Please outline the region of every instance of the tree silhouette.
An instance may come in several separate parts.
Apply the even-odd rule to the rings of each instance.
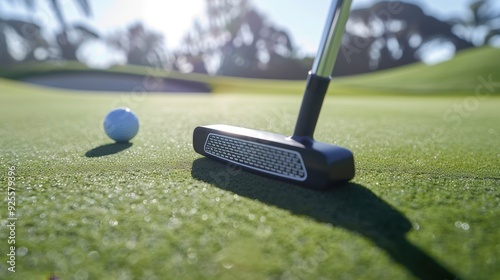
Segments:
[[[62,30],[56,35],[57,43],[61,51],[62,58],[70,60],[77,60],[77,50],[84,42],[90,39],[95,39],[99,37],[96,32],[91,31],[89,28],[82,25],[81,24],[69,25],[65,19],[60,1],[56,0],[50,0],[51,7],[57,18]],[[80,9],[81,12],[87,17],[91,17],[92,14],[90,6],[87,0],[76,0],[74,1]]]
[[[77,60],[77,50],[83,43],[90,39],[95,39],[99,37],[97,33],[93,31],[89,28],[81,24],[69,24],[64,15],[63,9],[67,2],[63,2],[63,0],[47,0],[61,28],[61,29],[56,35],[56,41],[60,51],[61,58],[72,60]],[[19,36],[23,37],[28,41],[33,41],[28,44],[41,43],[45,47],[46,40],[41,40],[42,36],[40,31],[44,27],[30,22],[22,22],[20,27],[10,26],[15,29]],[[74,0],[74,2],[85,17],[91,17],[92,15],[90,4],[87,0]],[[36,2],[41,2],[41,0],[24,0],[20,1],[12,0],[7,0],[12,4],[19,4],[23,5],[31,12],[35,12],[38,7]],[[27,30],[28,28],[30,31],[37,30],[36,34],[33,32],[17,32],[19,30]],[[24,36],[25,33],[30,37]],[[4,36],[3,34],[4,39],[9,40]],[[32,57],[28,56],[28,60]],[[2,40],[1,35],[0,40]]]
[[[41,27],[36,24],[19,20],[8,20],[0,19],[0,62],[2,65],[6,65],[14,63],[18,61],[32,61],[44,59],[49,55],[50,49],[50,45],[41,35]]]
[[[127,57],[127,61],[129,64],[138,65],[159,67],[163,67],[168,61],[164,47],[164,37],[159,33],[146,29],[142,23],[137,23],[128,27],[125,32],[120,32],[112,36],[107,39],[108,44],[124,51]]]
[[[193,26],[189,33],[185,36],[182,46],[177,55],[177,68],[186,71],[207,72],[222,75],[266,78],[295,79],[303,79],[308,67],[294,56],[295,51],[290,37],[286,31],[275,26],[252,6],[248,0],[207,0],[206,21],[204,27],[198,20]]]
[[[454,45],[456,50],[472,47],[472,44],[454,34],[452,30],[452,25],[427,14],[417,5],[402,2],[381,1],[367,8],[352,10],[344,38],[334,75],[347,75],[391,68],[415,62],[420,60],[425,46],[432,42],[442,43],[448,42]]]
[[[176,67],[185,72],[195,71],[224,75],[275,78],[302,79],[311,65],[311,60],[300,60],[295,55],[295,49],[290,36],[286,31],[275,26],[252,6],[248,0],[207,0],[207,7],[205,25],[198,21],[185,37],[181,48],[177,54]],[[367,8],[353,10],[350,15],[334,75],[349,75],[391,68],[419,61],[437,47],[448,46],[451,52],[473,47],[471,42],[455,34],[453,25],[447,22],[426,14],[419,6],[407,2],[379,1]],[[491,22],[492,15],[485,16],[483,10],[478,8],[476,13],[481,22]]]
[[[477,46],[480,46],[490,44],[495,37],[500,35],[500,11],[492,8],[492,1],[482,0],[476,0],[469,5],[469,18],[454,18],[449,21],[454,27],[455,32],[466,40]]]
[[[58,20],[64,32],[68,30],[68,25],[64,16],[61,4],[62,3],[58,0],[50,0],[50,2],[53,12],[55,13]],[[92,14],[90,6],[87,0],[74,0],[77,5],[80,9],[80,11],[86,16],[91,18]],[[26,1],[30,1],[28,0],[23,0]]]

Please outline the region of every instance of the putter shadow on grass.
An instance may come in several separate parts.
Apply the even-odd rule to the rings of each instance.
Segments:
[[[355,183],[350,183],[328,191],[321,191],[310,190],[275,180],[259,176],[243,171],[235,166],[224,164],[205,158],[194,160],[192,167],[192,177],[233,193],[290,211],[294,215],[302,216],[306,215],[321,223],[331,224],[361,235],[371,240],[374,244],[388,253],[392,259],[403,266],[416,277],[422,279],[458,279],[453,273],[445,268],[425,252],[408,241],[405,235],[412,229],[411,222],[402,214],[363,186]]]
[[[129,142],[125,143],[111,143],[99,146],[94,148],[90,150],[85,153],[85,156],[90,158],[107,156],[110,155],[118,153],[127,149],[131,147],[133,144]]]

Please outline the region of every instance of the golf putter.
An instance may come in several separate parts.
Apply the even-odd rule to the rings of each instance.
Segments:
[[[193,147],[196,152],[209,158],[239,166],[248,171],[296,184],[310,189],[324,189],[348,181],[354,177],[355,171],[353,155],[348,149],[314,140],[313,136],[323,101],[327,91],[349,13],[351,0],[333,0],[329,12],[325,29],[323,33],[320,46],[311,71],[309,72],[306,88],[293,135],[291,137],[273,133],[220,124],[195,127],[193,134]]]

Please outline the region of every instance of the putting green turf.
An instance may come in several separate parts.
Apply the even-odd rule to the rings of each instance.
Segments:
[[[318,140],[347,147],[355,153],[358,174],[350,184],[327,192],[311,191],[257,176],[203,158],[192,151],[191,134],[196,125],[223,123],[286,134],[291,133],[301,99],[300,95],[219,95],[145,95],[81,93],[45,89],[0,80],[0,122],[2,190],[0,245],[0,279],[46,279],[53,274],[63,279],[397,279],[432,278],[500,279],[500,189],[500,130],[498,119],[499,97],[495,95],[430,97],[354,95],[327,96],[315,136]],[[102,119],[110,109],[122,105],[131,107],[140,116],[141,128],[131,145],[112,145],[102,130]],[[7,272],[7,173],[10,166],[15,166],[16,197],[16,273]]]

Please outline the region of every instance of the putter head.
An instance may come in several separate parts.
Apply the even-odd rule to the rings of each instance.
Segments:
[[[193,133],[193,147],[196,152],[207,157],[226,163],[230,163],[252,172],[293,183],[310,189],[323,189],[348,181],[354,177],[355,170],[353,154],[345,148],[315,141],[311,138],[294,140],[290,137],[278,134],[219,124],[196,127]]]

